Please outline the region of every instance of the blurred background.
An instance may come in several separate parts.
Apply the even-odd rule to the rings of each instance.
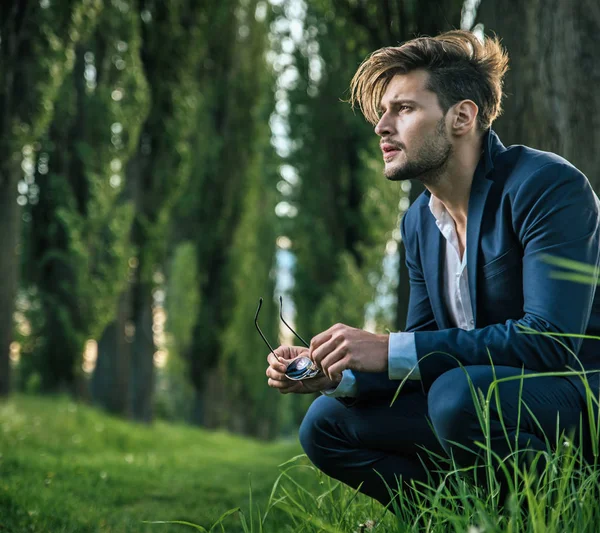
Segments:
[[[362,60],[377,48],[458,27],[500,36],[511,57],[503,114],[494,127],[505,144],[524,144],[561,154],[582,170],[600,191],[600,40],[600,4],[593,0],[206,0],[16,0],[0,6],[0,394],[66,395],[124,418],[150,423],[157,417],[267,439],[294,433],[312,396],[283,396],[266,386],[266,348],[252,323],[260,296],[265,299],[259,323],[273,345],[294,342],[279,321],[279,295],[283,297],[283,315],[306,340],[337,322],[380,332],[404,328],[408,289],[399,230],[400,218],[421,190],[416,183],[390,183],[383,177],[381,155],[373,128],[346,103],[349,81]]]

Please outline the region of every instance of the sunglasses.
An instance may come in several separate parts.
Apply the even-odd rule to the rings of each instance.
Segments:
[[[292,360],[289,363],[285,372],[286,377],[295,381],[299,381],[312,378],[320,374],[321,372],[310,358],[306,356],[301,356]],[[270,344],[262,332],[258,324],[258,316],[264,299],[261,297],[256,311],[254,323],[262,339],[279,362],[285,363],[275,352]],[[282,298],[280,295],[280,318],[285,325],[301,342],[305,347],[309,348],[309,344],[295,332],[293,328],[287,323],[283,317],[282,306]]]

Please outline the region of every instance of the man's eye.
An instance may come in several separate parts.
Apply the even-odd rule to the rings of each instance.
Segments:
[[[398,110],[401,111],[406,111],[410,110],[410,107],[405,105],[401,106],[399,106]]]

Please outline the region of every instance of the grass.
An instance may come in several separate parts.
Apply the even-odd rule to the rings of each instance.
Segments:
[[[597,532],[600,521],[600,470],[582,461],[579,451],[564,434],[548,440],[548,451],[538,452],[530,467],[520,467],[510,458],[496,458],[486,442],[482,442],[484,464],[477,484],[445,457],[436,457],[445,475],[440,483],[416,487],[410,498],[405,491],[394,503],[395,516],[379,504],[321,474],[307,462],[296,442],[263,443],[222,433],[158,423],[151,427],[134,425],[66,400],[18,396],[0,405],[0,531],[88,532],[94,531],[159,532],[190,530],[219,532],[272,533],[412,532],[513,533]],[[483,428],[487,427],[487,410],[496,393],[494,386],[485,396],[472,390]],[[501,509],[495,475],[505,475],[515,488],[505,507]],[[535,464],[542,460],[547,463],[541,476],[536,475]]]
[[[68,399],[17,396],[0,403],[0,531],[29,532],[154,532],[181,531],[183,526],[147,524],[142,521],[171,520],[187,520],[203,526],[210,526],[228,509],[244,504],[248,498],[250,479],[255,501],[261,504],[267,501],[273,484],[279,473],[277,466],[300,452],[297,442],[265,443],[225,434],[158,422],[151,427],[136,425],[106,415],[92,408],[72,403]],[[238,531],[242,529],[240,516],[237,512],[227,520],[227,531]]]

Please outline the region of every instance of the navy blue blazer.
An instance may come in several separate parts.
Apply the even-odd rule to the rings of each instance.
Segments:
[[[524,333],[523,327],[539,332],[600,335],[600,294],[594,283],[579,283],[562,279],[555,273],[561,269],[547,260],[549,255],[600,267],[600,212],[598,200],[586,177],[565,159],[553,154],[518,145],[506,148],[490,129],[484,138],[484,150],[473,180],[469,201],[467,224],[467,266],[475,329],[468,331],[454,327],[450,322],[443,300],[444,239],[428,206],[430,194],[427,190],[412,205],[403,218],[401,227],[410,279],[410,296],[406,331],[414,332],[419,367],[425,391],[439,375],[460,365],[490,365],[490,356],[493,364],[544,371],[600,368],[600,342],[573,337],[552,338],[544,335]],[[387,375],[356,372],[358,398],[397,389],[399,382],[388,380]],[[575,376],[574,383],[582,383]]]

